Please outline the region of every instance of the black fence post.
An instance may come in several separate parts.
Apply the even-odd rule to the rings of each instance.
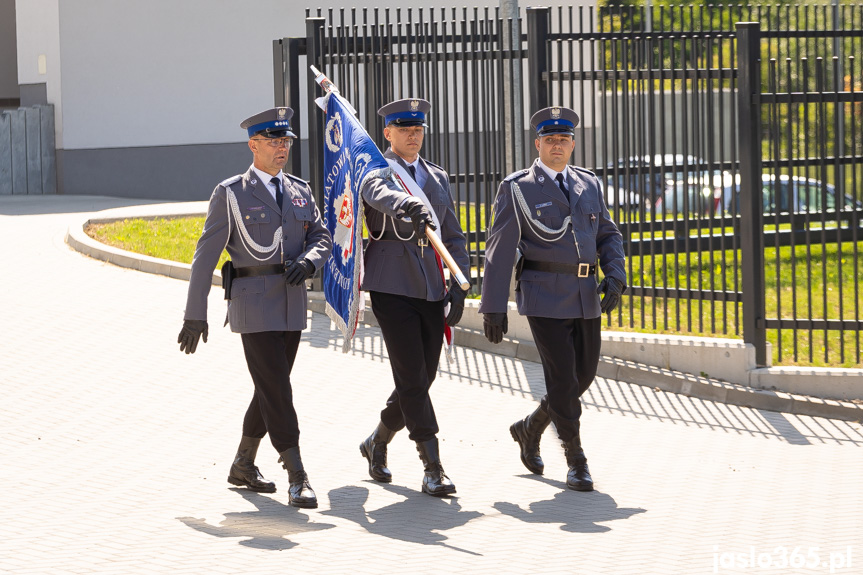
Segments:
[[[299,113],[300,102],[299,71],[300,38],[285,38],[273,41],[274,91],[274,107],[289,107],[293,110],[295,115],[292,122],[293,131],[299,135],[301,128],[301,117]],[[302,177],[302,147],[297,140],[297,146],[292,146],[290,154],[290,172],[297,177]]]
[[[287,83],[285,64],[285,54],[283,46],[287,39],[273,40],[273,60],[274,82],[274,107],[280,107],[285,106],[285,95]]]
[[[309,159],[309,180],[317,204],[323,207],[323,155],[322,151],[323,133],[322,127],[324,119],[322,112],[315,103],[315,99],[323,94],[315,81],[307,81],[307,91]],[[311,17],[306,19],[306,43],[307,65],[313,65],[323,72],[327,73],[322,57],[323,37],[326,18],[320,17]],[[305,73],[311,75],[311,70],[307,69]]]
[[[528,54],[528,76],[527,80],[529,87],[529,115],[549,106],[548,91],[548,54],[547,50],[549,21],[549,8],[545,7],[526,8],[528,22],[527,27],[528,45],[527,50]],[[535,146],[529,145],[530,157],[533,161],[538,155]]]
[[[738,91],[740,178],[740,209],[742,304],[744,342],[754,345],[757,366],[764,367],[768,366],[766,352],[764,247],[763,242],[762,186],[761,111],[760,97],[761,87],[760,62],[760,24],[756,22],[738,22],[736,26],[738,62]]]
[[[286,101],[285,105],[293,109],[297,120],[293,125],[293,131],[300,137],[302,127],[299,113],[300,105],[300,79],[299,58],[301,52],[300,45],[301,38],[288,38],[287,41],[285,61],[286,60],[288,86],[286,92]],[[302,177],[303,172],[302,168],[303,162],[302,146],[300,144],[301,138],[297,137],[297,145],[291,150],[291,171],[295,176]],[[306,76],[307,83],[314,83],[309,81],[310,77]]]

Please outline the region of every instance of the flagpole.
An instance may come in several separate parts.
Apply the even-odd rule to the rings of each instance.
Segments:
[[[438,254],[443,260],[453,280],[460,286],[463,291],[468,291],[470,288],[470,283],[458,266],[454,259],[438,236],[430,228],[426,227],[426,235],[432,246]],[[310,65],[310,68],[315,77],[314,79],[325,92],[340,95],[338,88],[320,71],[314,65]],[[391,180],[402,190],[407,191],[395,176],[391,176]],[[360,123],[360,127],[365,130]]]

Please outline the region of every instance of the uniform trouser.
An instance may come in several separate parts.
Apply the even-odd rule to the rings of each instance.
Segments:
[[[555,424],[560,439],[566,442],[579,434],[582,408],[579,398],[589,387],[593,381],[597,371],[601,345],[601,318],[589,319],[559,319],[527,316],[528,320],[542,363],[547,393],[541,400],[541,404]]]
[[[416,441],[424,441],[434,438],[439,430],[429,394],[430,386],[435,379],[443,342],[444,326],[443,301],[432,302],[421,299],[373,291],[371,295],[373,311],[381,329],[389,356],[395,384],[395,388],[381,413],[381,421],[389,430],[398,431],[407,427],[410,439]]]
[[[297,416],[293,405],[290,375],[296,356],[301,336],[301,331],[286,331],[282,332],[262,332],[241,334],[247,365],[253,381],[255,390],[243,422],[243,436],[261,438],[268,432],[272,443],[278,453],[298,445],[299,431]]]

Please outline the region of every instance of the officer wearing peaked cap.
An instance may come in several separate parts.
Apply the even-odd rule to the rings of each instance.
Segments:
[[[370,240],[364,256],[365,271],[363,288],[370,292],[373,311],[378,321],[389,354],[395,387],[387,400],[376,429],[360,446],[361,454],[368,459],[370,477],[378,481],[390,483],[392,476],[386,464],[387,446],[397,431],[407,427],[410,439],[414,441],[424,466],[423,492],[436,496],[448,495],[455,492],[455,487],[442,469],[437,440],[438,427],[429,392],[437,372],[446,326],[455,326],[461,318],[466,294],[454,281],[447,288],[433,248],[418,246],[418,239],[425,239],[425,225],[438,230],[441,240],[463,272],[470,271],[466,240],[455,211],[449,185],[449,176],[445,170],[419,156],[431,103],[423,99],[409,98],[389,103],[377,111],[384,119],[384,135],[391,145],[383,155],[399,167],[410,185],[415,184],[414,195],[405,194],[386,179],[370,179],[360,192],[367,207],[365,211]],[[404,216],[410,217],[411,223],[404,221]]]
[[[207,300],[213,272],[223,250],[227,250],[232,260],[222,268],[230,329],[241,334],[246,360],[254,385],[254,393],[243,422],[242,438],[228,477],[231,484],[262,492],[275,492],[275,484],[263,478],[253,462],[261,439],[267,433],[289,475],[289,502],[296,507],[317,507],[317,501],[304,470],[299,451],[299,425],[293,404],[290,376],[299,345],[301,332],[306,326],[307,298],[305,281],[324,265],[331,248],[331,238],[314,203],[312,192],[306,182],[283,172],[295,134],[291,130],[290,122],[293,112],[290,108],[281,107],[264,111],[243,121],[240,126],[247,131],[253,163],[246,172],[223,181],[213,191],[203,229],[193,258],[183,328],[178,339],[181,351],[194,354],[201,335],[207,341]]]
[[[594,489],[580,437],[581,395],[589,388],[597,371],[601,341],[601,314],[614,309],[626,287],[625,260],[621,233],[609,215],[598,178],[591,172],[567,164],[574,148],[574,131],[579,119],[575,111],[562,107],[549,107],[535,113],[531,118],[539,157],[530,168],[510,175],[499,186],[486,246],[486,264],[479,312],[484,314],[484,330],[489,341],[499,344],[507,330],[507,309],[511,271],[516,265],[516,300],[518,312],[527,319],[542,362],[547,393],[536,410],[510,427],[511,436],[519,445],[523,464],[531,471],[540,475],[545,467],[538,451],[542,431],[553,421],[564,447],[568,466],[567,487],[583,492]],[[597,263],[606,277],[597,284]],[[523,254],[516,263],[516,250]]]

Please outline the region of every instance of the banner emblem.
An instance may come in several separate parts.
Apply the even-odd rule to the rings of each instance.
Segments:
[[[325,142],[328,149],[332,152],[339,152],[343,142],[341,114],[336,112],[327,123],[325,133]]]

